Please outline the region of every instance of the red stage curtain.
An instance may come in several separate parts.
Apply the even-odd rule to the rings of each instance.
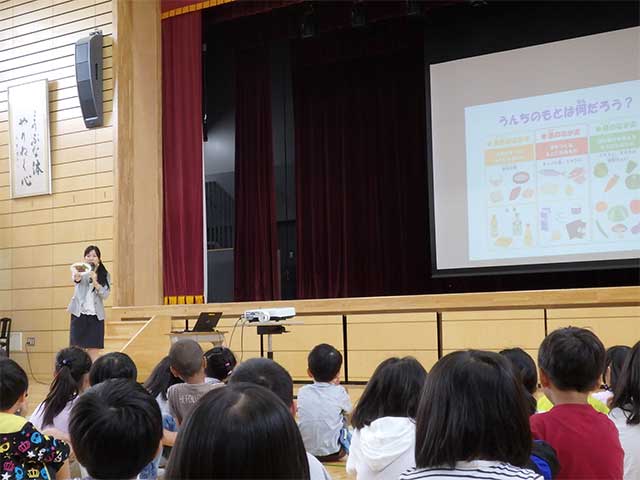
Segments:
[[[372,32],[348,32],[328,40],[318,38],[297,43],[294,59],[294,81],[297,211],[297,298],[345,297],[423,293],[428,276],[427,183],[425,144],[425,115],[424,72],[421,35],[402,25],[389,37],[388,27]]]
[[[277,236],[275,212],[275,189],[272,138],[270,72],[268,49],[264,47],[236,52],[236,85],[235,196],[234,294],[236,301],[271,300],[280,298],[280,289],[277,256]]]
[[[202,129],[201,18],[201,11],[190,13],[162,20],[163,127],[163,178],[164,194],[163,255],[165,303],[202,303],[204,290],[203,202]]]

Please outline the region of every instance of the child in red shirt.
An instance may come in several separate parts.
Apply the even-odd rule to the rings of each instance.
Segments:
[[[574,327],[558,329],[545,338],[540,347],[538,358],[541,383],[546,395],[555,406],[549,412],[533,415],[530,420],[533,437],[548,443],[556,450],[560,464],[558,479],[621,479],[623,475],[623,453],[615,426],[608,417],[592,408],[587,401],[589,393],[595,389],[604,369],[605,351],[603,344],[591,331]]]

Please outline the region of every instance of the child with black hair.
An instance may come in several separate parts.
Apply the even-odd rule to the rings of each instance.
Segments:
[[[173,375],[170,368],[170,359],[167,355],[153,369],[144,386],[156,400],[160,408],[163,422],[163,443],[164,447],[162,458],[166,461],[169,456],[171,447],[174,445],[177,433],[177,423],[171,414],[168,402],[167,392],[170,387],[176,384],[183,383],[181,379]],[[157,464],[160,466],[164,465],[161,459]]]
[[[505,349],[499,352],[500,354],[509,359],[518,374],[527,393],[527,397],[530,404],[531,412],[532,415],[536,412],[536,400],[534,396],[538,388],[538,378],[536,365],[532,357],[522,349],[518,347],[515,348]]]
[[[119,352],[112,352],[101,356],[93,362],[89,374],[89,382],[92,387],[108,379],[120,378],[137,381],[137,368],[134,362],[127,354]]]
[[[605,350],[601,341],[589,330],[568,326],[554,331],[543,340],[539,350],[538,361],[541,383],[546,395],[555,406],[548,412],[531,416],[531,428],[534,438],[544,440],[556,450],[560,464],[560,471],[557,478],[566,479],[580,478],[621,479],[623,474],[623,453],[615,426],[605,415],[594,410],[588,403],[589,393],[595,389],[604,370]]]
[[[202,396],[213,389],[225,385],[219,382],[211,383],[205,382],[205,366],[206,362],[202,348],[198,343],[190,339],[183,339],[176,342],[172,345],[169,354],[171,374],[181,379],[184,383],[175,384],[168,389],[167,394],[168,402],[171,415],[177,422],[179,426],[184,422]]]
[[[169,388],[176,384],[183,383],[183,380],[175,376],[171,371],[171,361],[169,356],[165,356],[154,368],[144,384],[145,387],[156,400],[157,401],[163,415],[170,415],[167,393]]]
[[[162,436],[162,422],[160,410],[154,398],[141,386],[133,381],[125,379],[110,379],[100,383],[85,392],[78,400],[72,410],[69,427],[71,442],[77,459],[86,469],[92,479],[134,479],[144,467],[152,461],[159,449]]]
[[[522,349],[517,347],[500,351],[499,354],[510,360],[517,378],[521,381],[524,387],[530,415],[536,414],[536,400],[534,396],[537,389],[538,377],[535,363],[532,357]],[[559,471],[559,464],[555,450],[547,443],[541,440],[534,440],[530,457],[526,467],[544,476],[544,480],[550,480],[556,477]]]
[[[516,377],[509,361],[497,353],[473,350],[449,353],[437,362],[427,377],[417,410],[415,458],[417,465],[400,476],[401,480],[412,480],[426,478],[481,478],[485,480],[543,480],[540,475],[523,467],[527,462],[531,449],[531,432],[529,426],[529,412],[522,384]]]
[[[57,432],[57,437],[68,441],[68,425],[70,413],[73,405],[78,396],[89,386],[88,374],[92,364],[90,356],[82,349],[78,347],[69,347],[59,351],[56,356],[55,363],[55,375],[45,400],[37,406],[30,418],[31,423],[39,430],[54,428]]]
[[[624,451],[624,470],[623,479],[628,480],[640,478],[640,342],[637,342],[626,356],[625,362],[617,379],[614,395],[610,403],[611,409],[609,417],[614,423],[618,431],[621,445]]]
[[[165,479],[251,479],[258,478],[281,479],[309,479],[309,469],[303,443],[294,419],[286,405],[271,391],[259,385],[244,383],[239,383],[212,390],[203,397],[186,421],[179,434],[166,470]]]
[[[407,469],[415,466],[415,419],[419,398],[428,373],[414,357],[403,358],[390,358],[382,362],[375,370],[354,410],[351,422],[354,428],[346,469],[348,474],[356,474],[358,480],[396,478]]]
[[[592,394],[592,397],[607,405],[613,396],[617,382],[628,353],[632,350],[630,347],[622,345],[618,345],[610,347],[606,350],[605,359],[605,369],[602,376],[603,385],[601,390]]]
[[[307,451],[323,462],[338,460],[348,454],[351,435],[347,426],[347,416],[352,412],[352,405],[347,392],[340,384],[340,369],[342,365],[342,354],[332,346],[327,344],[320,344],[313,348],[308,356],[308,375],[314,379],[314,384],[303,386],[298,393],[298,415],[300,431]]]
[[[3,473],[2,480],[23,480],[50,479],[53,475],[58,479],[69,478],[69,469],[67,461],[70,451],[69,447],[65,442],[43,434],[19,414],[27,410],[28,380],[26,373],[14,360],[3,357],[0,361],[0,463]]]
[[[291,376],[287,370],[276,362],[270,359],[264,358],[252,358],[240,364],[229,379],[229,385],[233,385],[241,383],[249,383],[262,386],[273,392],[277,397],[281,399],[291,412],[292,416],[295,416],[296,410],[293,392],[293,381]],[[306,453],[309,467],[310,480],[332,480],[325,468],[313,455]]]
[[[221,382],[225,382],[235,367],[237,363],[235,356],[229,348],[221,346],[222,347],[215,347],[205,352],[206,363],[205,372],[207,378]]]

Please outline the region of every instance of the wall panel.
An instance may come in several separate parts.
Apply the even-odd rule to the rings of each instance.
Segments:
[[[112,0],[40,0],[30,1],[14,0],[0,5],[0,310],[14,320],[13,330],[36,338],[36,345],[22,352],[11,355],[28,370],[28,358],[35,375],[50,380],[54,352],[68,344],[69,317],[66,308],[73,290],[68,264],[81,260],[84,249],[88,243],[100,245],[107,268],[112,268],[113,246],[113,86]],[[9,148],[7,87],[46,78],[49,84],[51,133],[53,194],[30,198],[10,199],[8,186],[9,174]],[[85,37],[97,27],[105,33],[103,53],[104,65],[103,75],[104,105],[106,110],[104,127],[89,130],[84,127],[75,87],[74,44],[80,38]]]
[[[608,347],[621,344],[632,346],[640,340],[640,307],[620,307],[614,308],[605,307],[586,309],[587,308],[554,309],[548,311],[548,333],[558,328],[573,326],[591,329],[602,341]]]
[[[422,362],[424,367],[428,369],[437,361],[438,349],[436,314],[432,312],[399,312],[395,313],[363,314],[352,314],[347,316],[347,326],[349,361],[349,381],[362,381],[367,380],[381,361],[392,356],[413,356]]]

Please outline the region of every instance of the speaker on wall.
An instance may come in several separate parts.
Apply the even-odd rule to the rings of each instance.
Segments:
[[[89,128],[101,126],[103,122],[103,59],[102,55],[103,39],[102,31],[95,31],[85,38],[78,40],[75,45],[75,62],[77,89],[85,126]]]

